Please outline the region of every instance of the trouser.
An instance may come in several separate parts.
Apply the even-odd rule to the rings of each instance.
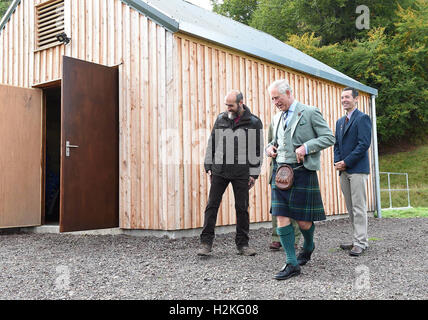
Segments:
[[[342,191],[351,222],[353,234],[353,245],[356,245],[364,249],[368,247],[368,233],[367,229],[368,225],[366,191],[366,183],[368,178],[368,174],[358,174],[360,173],[350,174],[345,171],[343,171],[340,176],[340,182]]]
[[[217,175],[213,175],[209,194],[208,203],[205,210],[204,216],[204,223],[202,232],[200,237],[201,243],[212,244],[215,236],[215,228],[218,211],[223,195],[229,183],[232,183],[235,201],[236,219],[236,233],[235,242],[237,247],[248,246],[249,238],[249,215],[248,211],[249,203],[249,196],[248,179],[227,179]]]

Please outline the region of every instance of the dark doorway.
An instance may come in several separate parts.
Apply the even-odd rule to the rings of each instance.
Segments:
[[[46,152],[45,156],[46,162],[45,175],[45,223],[50,224],[59,224],[60,196],[60,176],[61,124],[61,87],[44,89],[46,105]]]

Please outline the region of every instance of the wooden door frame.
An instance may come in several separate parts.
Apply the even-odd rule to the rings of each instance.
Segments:
[[[32,88],[36,88],[42,90],[42,134],[42,160],[41,158],[42,163],[41,192],[41,225],[45,225],[45,210],[46,202],[45,204],[46,186],[46,129],[47,131],[46,114],[47,108],[46,101],[47,103],[46,96],[46,89],[59,88],[61,91],[62,83],[62,79],[56,79],[58,80],[51,81],[44,83],[33,85]]]

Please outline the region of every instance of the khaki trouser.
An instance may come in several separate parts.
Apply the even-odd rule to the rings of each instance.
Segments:
[[[350,174],[345,171],[343,171],[340,176],[341,189],[344,196],[352,227],[353,235],[353,244],[365,249],[368,247],[368,239],[367,224],[368,226],[367,211],[366,184],[369,174],[358,174],[360,173]]]

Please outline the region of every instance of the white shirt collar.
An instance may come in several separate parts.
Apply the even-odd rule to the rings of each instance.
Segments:
[[[294,112],[295,109],[297,105],[297,100],[294,100],[290,107],[289,108],[289,113],[292,112],[290,113]]]
[[[295,99],[294,101],[290,106],[288,110],[288,112],[284,112],[282,117],[282,121],[285,121],[285,124],[288,125],[291,120],[292,116],[297,105],[297,101]]]
[[[353,109],[352,111],[347,113],[347,116],[350,121],[350,119],[353,113],[357,108]]]
[[[294,101],[290,106],[288,110],[283,113],[284,114],[283,119],[285,119],[285,115],[288,111],[287,118],[288,120],[291,116],[291,115],[294,111],[297,105],[297,101],[295,99]]]

